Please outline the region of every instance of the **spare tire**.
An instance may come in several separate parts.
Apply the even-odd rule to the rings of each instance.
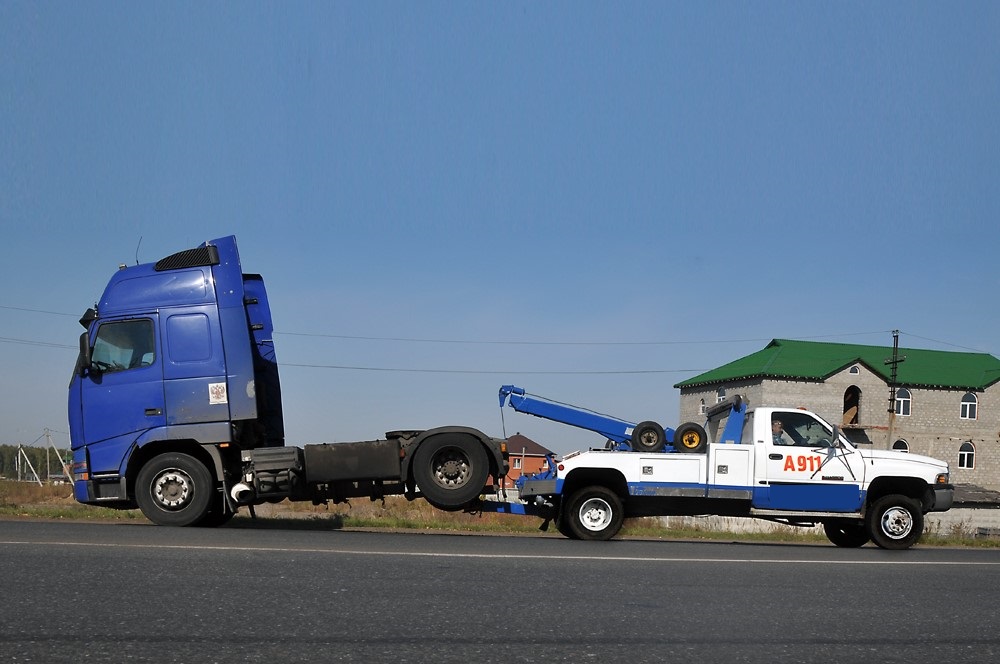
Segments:
[[[645,421],[636,425],[631,436],[631,446],[634,451],[645,452],[649,453],[662,451],[666,444],[666,436],[663,427],[657,423],[652,421]]]
[[[675,430],[674,437],[674,447],[678,452],[695,453],[701,453],[707,451],[708,443],[708,437],[703,427],[698,424],[689,422],[681,425]]]

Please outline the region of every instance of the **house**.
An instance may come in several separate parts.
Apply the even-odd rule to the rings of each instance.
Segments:
[[[706,409],[732,395],[741,394],[753,405],[799,406],[813,411],[840,427],[852,442],[881,449],[892,449],[928,455],[950,462],[953,483],[976,485],[1000,491],[1000,360],[988,354],[900,348],[894,364],[892,347],[774,339],[761,350],[676,384],[680,392],[680,421],[702,421]]]
[[[507,447],[509,456],[510,468],[505,480],[505,486],[510,487],[522,474],[526,475],[535,474],[547,469],[546,456],[553,454],[553,452],[523,435],[517,433],[507,439]]]

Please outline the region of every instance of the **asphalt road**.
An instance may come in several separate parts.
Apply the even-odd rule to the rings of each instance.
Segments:
[[[1000,552],[993,550],[918,548],[903,552],[804,545],[631,541],[588,543],[553,537],[511,537],[260,528],[172,529],[146,525],[0,521],[0,662],[486,662],[995,662],[1000,654]]]

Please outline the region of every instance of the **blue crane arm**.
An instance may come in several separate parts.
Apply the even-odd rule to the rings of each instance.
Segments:
[[[596,432],[617,443],[624,443],[629,441],[636,424],[627,421],[571,406],[551,401],[544,398],[526,394],[524,389],[511,385],[505,385],[500,388],[499,399],[501,408],[508,403],[515,411],[526,414]],[[672,441],[673,430],[667,432],[668,440]]]

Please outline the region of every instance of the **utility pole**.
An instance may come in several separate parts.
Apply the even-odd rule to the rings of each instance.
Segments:
[[[899,357],[899,330],[893,330],[893,350],[892,357],[885,360],[885,364],[890,366],[890,393],[888,405],[888,419],[889,419],[886,445],[891,447],[896,413],[896,393],[898,385],[897,376],[898,364],[906,360],[905,356]]]
[[[72,485],[76,485],[71,471],[66,464],[62,454],[53,442],[49,429],[45,427],[44,434],[48,444],[47,451],[47,467],[48,465],[48,449],[50,448],[55,451],[59,460],[62,471],[64,475]],[[48,467],[47,469],[47,476],[48,474]]]

